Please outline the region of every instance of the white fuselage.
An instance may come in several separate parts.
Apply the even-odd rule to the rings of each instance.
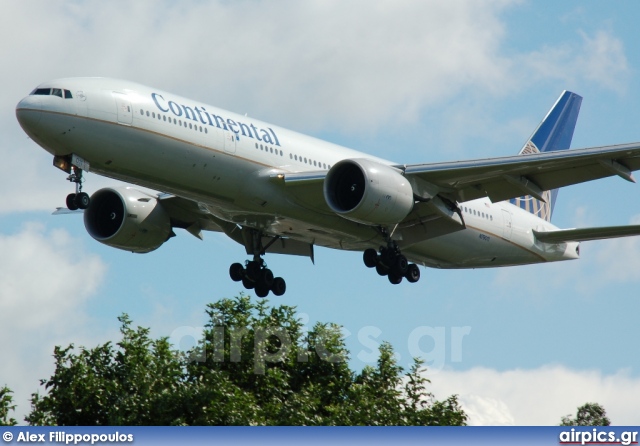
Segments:
[[[394,163],[211,106],[131,82],[101,78],[71,78],[44,83],[42,87],[68,89],[74,98],[31,95],[22,100],[17,108],[20,121],[27,132],[38,144],[54,155],[76,154],[89,162],[91,172],[176,195],[197,202],[199,206],[219,219],[262,230],[265,234],[280,235],[330,248],[356,250],[380,246],[382,239],[374,228],[348,220],[330,211],[321,196],[297,196],[283,192],[283,185],[271,180],[274,174],[285,172],[325,171],[339,161],[349,158],[366,158],[389,166]],[[532,230],[554,230],[555,226],[507,202],[492,203],[486,198],[459,204],[467,227],[462,230],[404,246],[402,251],[410,260],[427,266],[445,268],[475,268],[535,263],[578,258],[577,243],[546,244],[535,241]]]

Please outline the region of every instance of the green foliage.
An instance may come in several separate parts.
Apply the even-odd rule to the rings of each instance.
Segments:
[[[4,386],[3,388],[0,388],[0,426],[13,426],[17,424],[15,419],[9,417],[9,413],[15,410],[16,405],[12,404],[13,402],[13,398],[11,395],[12,391],[8,387]]]
[[[587,403],[577,409],[577,413],[575,418],[573,418],[569,415],[562,417],[560,426],[610,426],[610,421],[607,416],[604,407],[597,403]]]
[[[32,394],[32,412],[24,419],[32,425],[137,425],[171,424],[172,403],[178,393],[183,376],[182,363],[165,338],[154,341],[149,338],[149,329],[139,327],[135,330],[131,328],[131,321],[126,314],[120,317],[122,340],[117,344],[118,350],[109,342],[92,349],[81,348],[77,355],[72,344],[66,348],[55,347],[54,354],[56,368],[53,376],[48,380],[41,381],[49,393],[43,397],[38,394]]]
[[[421,375],[421,364],[418,360],[406,376],[397,364],[392,347],[385,343],[379,347],[380,356],[376,367],[366,367],[359,373],[351,372],[347,362],[349,353],[345,346],[340,327],[334,324],[317,324],[306,333],[296,316],[294,306],[269,307],[266,299],[255,303],[242,294],[234,299],[225,299],[207,306],[208,319],[202,341],[186,355],[173,351],[166,338],[154,341],[149,338],[149,329],[139,327],[134,330],[127,315],[120,317],[122,340],[114,347],[110,342],[89,350],[82,347],[76,354],[73,346],[55,349],[56,370],[50,380],[41,380],[48,394],[32,396],[32,411],[25,420],[34,425],[422,425],[464,425],[467,418],[454,395],[443,401],[436,401],[426,390],[427,379]]]

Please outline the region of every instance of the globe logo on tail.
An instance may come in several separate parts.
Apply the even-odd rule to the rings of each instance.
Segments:
[[[529,195],[511,199],[510,203],[523,209],[547,221],[551,221],[551,191],[544,191],[542,195],[546,202],[543,202]],[[522,155],[528,155],[537,153],[541,153],[532,141],[528,141],[519,154]]]

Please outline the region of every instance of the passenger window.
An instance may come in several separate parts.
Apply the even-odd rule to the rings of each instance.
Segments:
[[[57,88],[53,88],[51,94],[57,96],[61,98],[63,97],[62,92],[62,90]]]
[[[150,115],[150,114],[147,110],[146,112],[146,116],[149,117]]]

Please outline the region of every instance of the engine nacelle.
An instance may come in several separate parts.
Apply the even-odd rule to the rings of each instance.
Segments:
[[[336,163],[327,174],[324,184],[324,196],[327,203],[332,210],[347,219],[369,225],[391,225],[401,222],[411,211],[414,204],[413,191],[409,182],[397,169],[366,159],[348,159]]]
[[[94,239],[106,245],[120,249],[137,253],[145,253],[155,250],[171,237],[172,229],[169,216],[155,196],[146,193],[129,187],[116,188],[104,188],[97,191],[91,196],[91,204],[84,214],[85,228]]]

